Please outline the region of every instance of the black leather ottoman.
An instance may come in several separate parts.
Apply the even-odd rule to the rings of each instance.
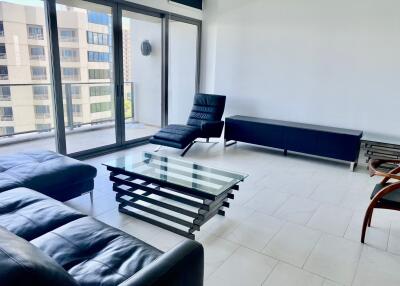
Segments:
[[[26,187],[37,191],[60,201],[66,201],[73,198],[93,190],[94,184],[94,179],[97,173],[97,168],[79,161],[59,154],[51,151],[44,151],[33,151],[0,156],[0,192],[19,187]]]

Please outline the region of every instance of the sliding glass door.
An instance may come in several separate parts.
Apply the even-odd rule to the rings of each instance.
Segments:
[[[161,122],[162,106],[161,102],[162,94],[162,66],[163,58],[162,19],[158,17],[146,15],[126,10],[122,10],[122,52],[123,64],[121,67],[123,70],[123,87],[124,93],[123,97],[124,103],[124,127],[125,141],[129,141],[150,136],[157,132],[161,126]]]
[[[85,1],[71,1],[57,0],[57,16],[60,62],[61,68],[62,91],[67,153],[76,153],[116,143],[116,135],[114,81],[113,36],[113,26],[112,7]]]
[[[167,123],[184,123],[191,107],[194,93],[198,90],[199,40],[201,22],[125,1],[109,0],[0,0],[0,153],[9,153],[40,148],[53,150],[73,156],[83,156],[144,142]]]

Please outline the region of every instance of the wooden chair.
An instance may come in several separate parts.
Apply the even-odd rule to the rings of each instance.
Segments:
[[[376,185],[371,195],[371,201],[365,215],[362,230],[361,238],[361,242],[364,243],[365,239],[366,229],[371,226],[371,222],[374,209],[378,208],[396,210],[400,211],[400,160],[371,160],[369,164],[369,171],[371,176],[379,176],[383,177],[382,181]],[[387,173],[377,170],[380,166],[385,163],[392,163],[398,165],[396,168]]]

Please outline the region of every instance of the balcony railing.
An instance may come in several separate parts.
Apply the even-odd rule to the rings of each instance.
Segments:
[[[44,55],[30,55],[30,60],[39,60],[44,61],[46,58],[46,56]]]
[[[0,30],[0,37],[4,37],[5,33],[4,35],[4,30]]]
[[[44,35],[42,34],[29,34],[28,37],[28,39],[38,40],[42,40],[44,39]]]
[[[75,128],[78,132],[80,127],[96,126],[93,128],[102,128],[101,125],[105,128],[109,128],[111,123],[115,121],[114,119],[104,118],[95,118],[89,119],[91,122],[81,122],[82,118],[84,114],[83,110],[76,112],[73,111],[73,100],[82,98],[83,93],[87,91],[87,95],[90,99],[91,97],[88,89],[81,89],[80,93],[74,93],[74,87],[79,86],[89,86],[87,87],[103,85],[101,86],[113,85],[113,83],[108,81],[109,82],[102,82],[64,83],[63,86],[64,112],[65,120],[65,127],[72,132]],[[125,82],[125,119],[134,120],[134,108],[135,104],[134,87],[134,82]],[[41,130],[37,129],[20,132],[16,132],[12,134],[0,135],[0,140],[3,138],[27,134],[36,134],[54,130],[54,128],[49,128],[51,129]],[[35,119],[51,119],[51,114],[48,112],[40,113],[42,112],[35,112],[34,115]],[[42,86],[44,85],[51,86],[49,83],[41,83],[39,84],[0,84],[0,86]],[[49,100],[52,96],[43,94],[44,95],[33,95],[34,99],[43,100]],[[0,121],[13,121],[13,116],[1,116]],[[74,117],[79,117],[80,122],[74,121]],[[35,136],[29,136],[30,140],[35,140]],[[14,122],[17,130],[18,122]],[[87,132],[88,128],[82,130],[82,132]],[[98,101],[94,100],[92,103],[96,103]],[[98,96],[93,96],[93,98],[98,98]],[[113,109],[110,114],[114,114]],[[32,104],[32,109],[35,107]]]
[[[11,101],[11,94],[5,94],[1,95],[0,93],[0,101]]]
[[[0,80],[8,80],[9,78],[8,74],[0,74]]]
[[[7,54],[5,53],[0,53],[0,59],[7,59]]]
[[[1,116],[0,117],[0,121],[13,121],[13,115],[3,115]]]

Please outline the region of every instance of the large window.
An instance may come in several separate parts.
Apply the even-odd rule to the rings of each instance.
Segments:
[[[46,80],[47,78],[46,67],[31,67],[31,72],[32,80]]]
[[[0,59],[5,59],[7,58],[6,47],[4,43],[1,43],[0,46]]]
[[[98,103],[92,103],[90,107],[91,111],[91,113],[93,113],[109,111],[111,110],[111,104],[108,102],[102,102]]]
[[[13,119],[13,111],[12,107],[0,107],[0,121],[12,121]]]
[[[109,86],[93,86],[91,87],[90,88],[90,96],[102,96],[111,95],[111,87]]]
[[[8,67],[3,65],[0,65],[0,80],[6,80],[10,79],[8,77]]]
[[[109,45],[109,38],[108,34],[95,32],[89,31],[87,31],[87,42],[88,44],[101,45]]]
[[[29,47],[30,57],[31,60],[44,60],[45,58],[45,50],[44,46],[34,46],[30,45]]]
[[[110,70],[108,69],[89,69],[89,79],[110,79]]]
[[[108,14],[100,12],[92,11],[88,11],[88,22],[91,23],[103,25],[109,25],[110,23],[110,17]]]
[[[110,55],[109,53],[101,52],[88,51],[88,61],[91,62],[110,62]]]
[[[77,42],[78,40],[78,32],[76,29],[68,28],[59,28],[59,36],[60,42]]]
[[[0,101],[10,101],[11,99],[11,93],[10,86],[0,86]]]
[[[0,135],[4,136],[7,135],[11,135],[15,133],[14,129],[15,131],[14,127],[10,126],[5,126],[7,127],[0,127]]]
[[[80,69],[78,68],[73,68],[67,67],[69,68],[62,68],[62,75],[63,79],[68,80],[80,80]]]
[[[38,86],[34,86],[32,87],[33,91],[34,99],[43,100],[47,100],[48,98],[48,86],[44,85],[40,85]]]
[[[43,26],[39,25],[37,25],[29,24],[28,26],[27,24],[28,34],[28,38],[30,39],[39,40],[43,40],[44,38],[43,30]]]
[[[34,108],[35,115],[37,119],[49,118],[50,116],[50,107],[47,105],[35,105]]]
[[[0,37],[3,37],[4,35],[4,28],[3,21],[0,21]]]
[[[62,61],[77,62],[79,62],[79,49],[73,48],[60,48],[60,56]]]

